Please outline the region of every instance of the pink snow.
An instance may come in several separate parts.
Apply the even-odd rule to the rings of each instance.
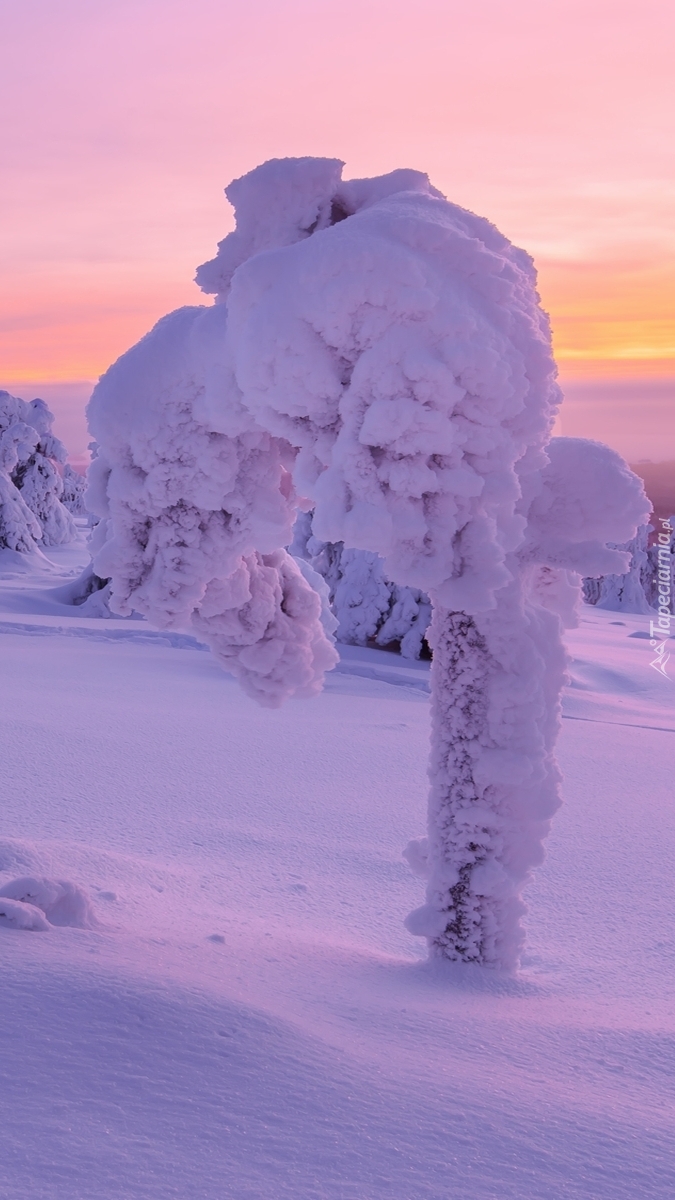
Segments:
[[[649,670],[648,618],[583,608],[579,627],[566,635],[573,658],[560,747],[565,799],[548,843],[548,856],[528,889],[527,944],[518,975],[422,962],[420,945],[393,916],[421,904],[424,886],[400,856],[425,819],[429,668],[383,652],[346,647],[321,697],[279,710],[261,709],[189,636],[137,621],[88,619],[52,596],[82,569],[87,553],[78,546],[49,549],[49,560],[21,571],[5,551],[0,601],[3,815],[0,843],[0,889],[25,879],[66,881],[88,896],[99,927],[0,928],[3,1186],[11,1200],[58,1200],[64,1197],[293,1200],[560,1200],[670,1200],[675,1190],[673,1127],[675,948],[672,935],[675,733],[674,681]]]

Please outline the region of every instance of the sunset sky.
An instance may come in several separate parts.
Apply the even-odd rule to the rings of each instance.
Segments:
[[[569,398],[568,432],[614,433],[623,452],[675,458],[675,4],[660,0],[359,0],[0,0],[0,38],[2,42],[0,384],[27,397],[38,388],[54,403],[79,455],[85,445],[81,406],[93,380],[168,309],[204,300],[191,278],[233,223],[222,187],[266,158],[308,154],[338,156],[346,161],[345,176],[374,175],[403,165],[423,169],[451,199],[487,217],[536,257],[543,303],[551,314],[558,360]]]

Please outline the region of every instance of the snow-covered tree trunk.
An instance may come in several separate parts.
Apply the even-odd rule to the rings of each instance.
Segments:
[[[433,649],[431,715],[430,787],[427,840],[414,853],[428,880],[426,905],[409,915],[406,923],[412,932],[427,936],[432,954],[452,960],[515,966],[524,939],[519,919],[525,909],[519,894],[531,871],[543,858],[543,840],[559,803],[559,773],[552,753],[559,725],[559,694],[564,679],[565,659],[557,617],[524,601],[519,585],[507,587],[497,610],[481,616],[449,611],[436,602],[429,637]]]
[[[406,921],[412,932],[426,934],[434,948],[442,957],[478,962],[488,958],[488,940],[495,940],[484,898],[478,895],[472,882],[478,868],[492,858],[492,831],[481,808],[482,794],[475,778],[475,765],[479,759],[488,711],[488,683],[493,665],[486,641],[469,614],[435,608],[430,636],[433,647],[431,715],[430,789],[428,819],[428,908],[413,913]]]

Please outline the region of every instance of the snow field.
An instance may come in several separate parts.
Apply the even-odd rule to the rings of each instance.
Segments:
[[[192,642],[140,622],[86,619],[48,594],[80,571],[74,549],[49,550],[54,564],[4,580],[0,621],[3,798],[0,837],[0,892],[19,878],[66,880],[89,895],[98,928],[0,929],[4,1016],[0,1023],[2,1176],[0,1194],[16,1200],[212,1200],[568,1200],[669,1200],[675,1191],[673,1116],[675,940],[672,931],[672,864],[675,852],[673,683],[651,671],[643,619],[588,609],[568,640],[574,659],[560,746],[565,804],[554,820],[545,862],[529,887],[526,960],[519,975],[421,961],[422,947],[403,927],[403,916],[422,901],[423,885],[401,859],[401,849],[425,828],[429,665],[349,646],[321,696],[273,711],[260,708]]]

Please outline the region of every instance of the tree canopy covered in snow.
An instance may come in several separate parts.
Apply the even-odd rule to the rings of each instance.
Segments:
[[[89,421],[100,452],[91,469],[88,503],[107,522],[107,538],[93,562],[97,576],[112,579],[112,606],[122,613],[138,610],[165,627],[194,629],[263,704],[315,692],[337,657],[321,623],[320,601],[287,551],[297,510],[313,511],[313,536],[321,542],[380,557],[386,579],[431,598],[432,738],[429,838],[409,848],[407,857],[428,880],[427,903],[409,917],[409,927],[443,957],[513,967],[522,946],[520,890],[542,855],[542,841],[559,801],[554,749],[564,665],[558,609],[566,611],[579,575],[627,570],[627,555],[607,545],[629,540],[650,511],[640,482],[614,452],[597,443],[550,436],[560,398],[547,318],[539,306],[533,262],[486,221],[448,202],[420,171],[396,171],[381,178],[343,182],[336,159],[269,161],[228,187],[238,224],[196,278],[217,303],[173,312],[105,374],[89,403]],[[385,602],[371,571],[373,610]]]
[[[72,540],[76,531],[71,515],[61,502],[63,483],[56,464],[64,464],[67,458],[65,447],[52,433],[53,415],[43,400],[36,399],[28,403],[5,392],[0,392],[0,546],[23,553],[34,550],[37,544],[45,547],[62,544]]]

